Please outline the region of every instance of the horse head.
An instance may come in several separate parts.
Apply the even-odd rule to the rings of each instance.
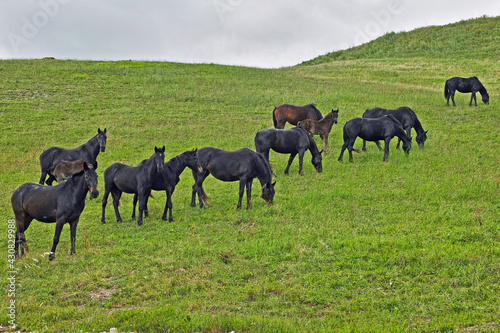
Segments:
[[[104,131],[101,131],[99,127],[97,137],[98,143],[100,147],[100,151],[103,152],[105,152],[106,145],[106,141],[107,137],[106,134],[107,130],[105,127]]]
[[[268,182],[262,186],[262,193],[261,197],[268,203],[272,203],[275,193],[274,185],[275,187],[276,182],[272,183]]]
[[[483,95],[482,93],[482,99],[483,103],[488,105],[489,103],[489,95],[488,93],[484,93]]]
[[[200,173],[204,170],[203,169],[199,162],[198,153],[198,149],[193,149],[192,151],[188,152],[187,166],[192,170],[194,170]]]
[[[322,172],[322,154],[323,150],[319,151],[319,154],[314,154],[312,157],[312,161],[311,161],[317,172],[320,173]]]
[[[333,123],[336,124],[337,124],[338,116],[339,109],[335,110],[332,109],[331,114],[333,119]]]
[[[83,169],[85,182],[89,190],[90,194],[90,199],[97,198],[99,194],[97,187],[98,182],[97,178],[97,174],[93,165],[86,162],[84,162],[83,165]]]
[[[161,147],[163,148],[157,148],[155,145],[155,150],[154,159],[156,167],[158,173],[160,173],[163,171],[164,163],[165,154],[164,156],[165,149],[165,146]]]
[[[427,134],[428,130],[417,135],[416,139],[417,145],[418,143],[419,148],[424,148],[424,144],[427,139]]]
[[[407,155],[408,155],[410,150],[411,150],[411,140],[405,141],[407,140],[403,141],[403,145],[402,146],[403,150],[406,154]]]

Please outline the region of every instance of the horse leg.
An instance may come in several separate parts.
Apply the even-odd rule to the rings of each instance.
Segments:
[[[291,153],[287,166],[284,172],[285,175],[288,175],[289,173],[289,169],[293,161],[293,160],[297,154],[298,153]]]
[[[239,198],[237,206],[237,209],[241,209],[243,195],[244,193],[246,183],[246,179],[245,178],[241,178],[239,182]]]
[[[61,232],[66,221],[65,220],[63,217],[59,217],[58,219],[57,217],[55,233],[53,240],[53,243],[51,251],[49,255],[49,260],[52,261],[55,259],[55,254],[56,248],[58,244]]]
[[[72,255],[76,254],[75,248],[76,240],[76,233],[77,225],[79,220],[77,220],[70,223],[70,232],[71,246],[71,250],[70,254]]]
[[[45,183],[45,179],[47,175],[47,171],[46,171],[42,169],[41,177],[40,178],[39,183],[40,185],[44,185]]]
[[[135,220],[136,216],[135,214],[136,210],[136,207],[138,199],[138,194],[136,193],[134,193],[133,202],[133,209],[131,219],[134,220]]]
[[[386,161],[389,154],[389,145],[391,138],[387,138],[383,141],[385,141],[384,154],[383,161]]]
[[[455,90],[451,90],[450,94],[453,104],[454,108],[456,105],[454,100]]]
[[[302,167],[303,169],[303,159],[305,151],[306,150],[303,150],[299,151],[299,175],[302,176],[303,176]]]
[[[353,154],[352,156],[353,146],[355,142],[356,138],[356,136],[354,139],[350,139],[348,142],[348,145],[349,159],[350,162],[353,162]]]
[[[474,98],[475,106],[477,106],[476,93],[477,92],[472,92],[469,106],[473,105],[472,104],[472,101]]]
[[[109,185],[106,189],[105,187],[105,192],[102,201],[102,215],[101,220],[102,224],[105,224],[105,209],[107,204],[107,200],[111,189]]]
[[[377,146],[379,150],[382,150],[382,148],[379,141],[377,140],[375,141],[374,141]]]
[[[139,192],[139,212],[138,221],[137,219],[138,226],[141,226],[143,223],[143,218],[144,210],[147,209],[147,203],[150,192],[150,189],[149,191],[144,189],[139,189],[138,194]]]
[[[52,186],[53,182],[57,179],[51,174],[49,174],[49,178],[46,180],[46,184],[49,186]]]
[[[198,174],[196,178],[195,179],[195,183],[193,186],[192,202],[191,204],[194,208],[196,205],[195,199],[195,195],[197,192],[199,202],[199,206],[200,208],[204,208],[204,201],[206,201],[207,197],[203,189],[202,185],[204,181],[204,180],[209,174],[210,173],[206,170],[202,171],[202,173]]]
[[[166,190],[166,195],[167,197],[164,212],[162,218],[165,222],[167,219],[167,209],[169,213],[169,222],[174,222],[172,211],[173,205],[171,199],[173,191],[169,190]]]
[[[324,146],[323,150],[326,155],[327,153],[328,139],[329,133],[325,135],[323,135]]]
[[[28,248],[24,232],[27,230],[33,218],[23,213],[22,216],[16,216],[16,234],[14,252],[15,257],[23,257],[25,250],[28,251]],[[21,250],[21,255],[17,252],[19,251],[19,246]]]
[[[366,140],[363,139],[363,142],[362,151],[366,151]]]
[[[247,198],[247,210],[251,208],[251,191],[253,180],[253,178],[248,180],[247,179],[246,186],[247,194],[246,192]]]
[[[345,141],[341,149],[341,152],[338,158],[338,161],[342,161],[343,159],[343,155],[345,150],[348,146],[348,141]]]
[[[117,222],[123,222],[118,209],[120,200],[122,193],[121,191],[115,188],[113,189],[112,189],[113,205]]]

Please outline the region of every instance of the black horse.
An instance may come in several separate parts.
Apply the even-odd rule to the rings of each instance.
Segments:
[[[183,172],[186,167],[188,167],[195,173],[201,172],[202,169],[199,162],[197,149],[191,151],[187,151],[173,158],[164,164],[163,171],[153,181],[152,186],[152,190],[159,191],[166,191],[166,202],[164,212],[162,218],[165,222],[167,219],[167,209],[169,213],[169,221],[173,223],[172,208],[172,202],[171,198],[174,191],[175,187],[180,180],[179,176]],[[133,200],[133,213],[132,218],[135,219],[135,209],[137,202],[138,196],[136,193]],[[147,205],[144,212],[147,217],[148,215]]]
[[[352,150],[359,152],[359,150],[353,149],[354,142],[358,136],[365,140],[370,141],[385,140],[384,155],[383,161],[386,161],[389,153],[389,142],[395,135],[403,141],[403,149],[407,155],[411,147],[411,139],[405,132],[398,120],[393,115],[386,115],[379,118],[355,118],[350,120],[344,125],[343,132],[344,143],[338,160],[342,161],[345,149],[347,148],[349,152],[350,162],[353,162],[352,154]]]
[[[134,167],[119,163],[115,163],[108,167],[104,172],[105,192],[102,201],[102,224],[105,224],[105,210],[109,193],[111,193],[113,198],[113,204],[117,221],[122,223],[122,219],[119,213],[118,207],[121,196],[123,192],[128,193],[133,193],[138,195],[139,203],[139,209],[138,226],[142,225],[143,210],[147,209],[147,202],[151,192],[152,186],[154,181],[163,170],[165,145],[162,149],[155,147],[155,153],[148,159],[141,162],[138,166]],[[135,211],[132,217],[135,218]]]
[[[269,161],[269,150],[271,149],[279,153],[286,154],[290,154],[289,161],[284,173],[288,174],[290,166],[298,153],[299,157],[299,174],[302,175],[303,157],[306,150],[310,150],[312,157],[312,163],[318,172],[322,172],[322,157],[321,155],[323,151],[319,151],[313,138],[307,131],[300,127],[295,127],[287,130],[281,129],[266,129],[257,133],[254,140],[256,149],[256,151],[263,154],[267,161]]]
[[[95,164],[99,151],[104,152],[106,147],[106,128],[103,132],[98,128],[98,133],[86,143],[74,149],[66,149],[58,147],[52,147],[42,152],[39,158],[42,173],[39,184],[44,185],[46,176],[49,175],[46,184],[51,186],[55,178],[52,174],[53,169],[61,162],[69,161],[82,160],[86,161],[91,164]]]
[[[394,116],[401,124],[405,130],[409,138],[411,138],[411,129],[414,128],[417,134],[416,141],[420,148],[424,148],[424,144],[427,139],[427,131],[424,130],[418,118],[413,110],[408,107],[400,107],[396,109],[387,109],[379,108],[367,109],[364,113],[362,117],[365,118],[378,118],[385,115],[390,114]],[[366,140],[363,140],[363,151],[366,151]],[[396,148],[399,149],[401,139],[398,138],[398,142]],[[379,142],[375,141],[379,149],[381,149]]]
[[[13,194],[11,198],[12,207],[15,215],[17,228],[16,233],[15,254],[17,257],[19,245],[21,248],[21,256],[23,255],[26,241],[24,233],[28,228],[33,219],[47,223],[56,223],[55,235],[54,235],[52,248],[49,256],[49,260],[54,260],[56,249],[64,224],[69,223],[71,235],[71,254],[75,254],[75,249],[76,231],[79,218],[85,206],[86,193],[90,191],[90,198],[96,198],[99,194],[97,190],[97,175],[94,168],[91,164],[83,163],[83,170],[72,175],[59,185],[51,187],[33,183],[26,183],[20,186]]]
[[[476,76],[468,78],[454,77],[447,80],[445,84],[444,95],[447,100],[447,105],[449,105],[449,100],[451,96],[453,106],[456,106],[454,99],[455,91],[457,90],[462,93],[472,93],[469,105],[470,106],[472,105],[472,101],[474,98],[475,106],[477,106],[476,93],[477,92],[481,93],[483,103],[489,104],[489,96],[488,92]]]
[[[198,194],[200,208],[204,207],[203,203],[207,198],[202,186],[205,179],[209,174],[222,181],[230,182],[233,181],[239,181],[239,200],[236,208],[241,208],[244,191],[246,185],[247,203],[247,209],[251,209],[251,190],[253,179],[257,177],[261,183],[262,189],[262,193],[261,197],[268,203],[272,203],[275,192],[274,187],[275,183],[272,183],[272,173],[269,164],[262,155],[246,148],[235,151],[225,151],[220,149],[209,147],[198,149],[198,156],[202,171],[197,175],[193,170],[193,176],[196,182],[193,186],[191,206],[196,207],[196,194]]]

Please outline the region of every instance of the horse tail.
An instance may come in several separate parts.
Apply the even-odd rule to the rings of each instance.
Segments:
[[[450,95],[450,90],[448,86],[448,81],[446,81],[444,89],[444,96],[447,100]]]
[[[313,109],[315,113],[318,120],[322,119],[323,117],[323,116],[319,110],[317,108],[315,104],[309,104],[308,106]]]
[[[273,119],[274,127],[277,128],[278,128],[278,125],[275,112],[277,111],[275,110],[279,107],[275,107],[273,111]]]

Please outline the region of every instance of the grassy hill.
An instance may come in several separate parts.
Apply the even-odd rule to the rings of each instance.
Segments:
[[[345,50],[330,53],[302,63],[308,65],[326,63],[337,60],[368,59],[409,58],[419,57],[434,58],[442,58],[458,60],[476,58],[476,57],[498,59],[500,40],[500,16],[498,17],[483,17],[459,22],[443,26],[432,26],[420,28],[409,32],[389,33],[368,43]]]
[[[466,41],[458,41],[471,56],[450,62],[448,56],[411,58],[378,56],[278,69],[259,69],[227,66],[125,61],[107,62],[41,60],[0,60],[0,155],[2,159],[0,178],[0,210],[4,258],[8,258],[9,221],[14,217],[9,198],[18,185],[39,180],[38,155],[50,146],[77,147],[95,135],[98,128],[108,128],[107,150],[98,156],[99,199],[88,200],[77,229],[76,255],[70,256],[70,229],[65,225],[53,263],[48,261],[55,226],[34,221],[25,234],[30,248],[25,257],[4,263],[3,282],[15,271],[15,296],[8,285],[3,290],[4,306],[15,299],[15,324],[29,332],[104,332],[115,326],[119,332],[440,332],[487,332],[499,330],[498,311],[500,304],[500,219],[499,70],[497,57],[477,57]],[[322,174],[315,171],[306,152],[303,177],[298,175],[298,161],[293,162],[289,177],[282,174],[289,156],[270,152],[277,183],[274,204],[269,206],[260,198],[258,182],[254,182],[252,210],[236,210],[238,183],[224,183],[209,176],[203,185],[211,200],[206,210],[190,207],[192,176],[186,169],[173,195],[175,223],[161,221],[166,195],[157,191],[149,201],[150,216],[140,228],[131,218],[132,195],[122,195],[120,211],[125,223],[115,223],[112,205],[108,203],[105,226],[100,223],[104,168],[116,162],[136,165],[153,154],[154,146],[166,146],[166,160],[192,148],[210,146],[231,150],[253,146],[255,132],[272,126],[272,109],[283,103],[302,105],[314,102],[323,113],[339,108],[339,123],[332,128],[328,155],[324,156]],[[382,153],[370,142],[366,153],[356,154],[353,163],[336,161],[342,144],[342,124],[372,107],[396,107],[405,105],[414,109],[428,135],[425,149],[414,147],[407,158],[391,141],[389,160],[382,163]],[[490,93],[490,105],[468,106],[470,94],[456,94],[457,107],[448,107],[442,93],[446,78],[477,75]],[[387,44],[379,41],[370,45],[375,54],[383,54]],[[8,326],[11,319],[3,312],[0,325]]]

